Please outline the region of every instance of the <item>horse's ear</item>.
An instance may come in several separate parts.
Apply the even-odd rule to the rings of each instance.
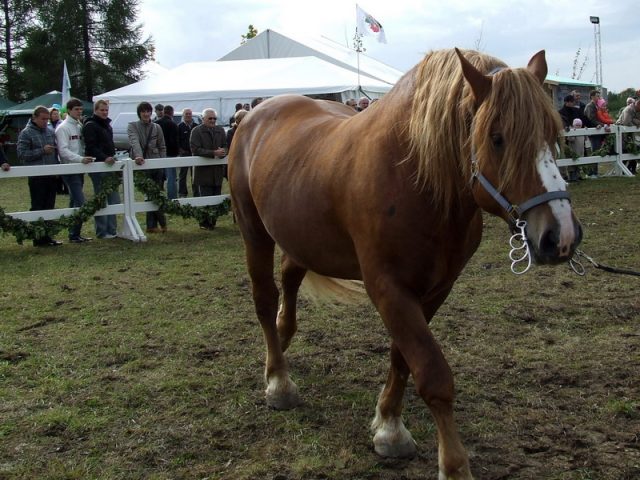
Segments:
[[[489,94],[492,86],[492,78],[484,75],[471,64],[463,55],[458,48],[454,49],[461,63],[462,71],[465,78],[469,84],[476,100],[476,105],[480,105]]]
[[[545,56],[545,50],[541,50],[532,57],[529,62],[527,68],[540,82],[542,84],[543,84],[548,72],[548,69]]]

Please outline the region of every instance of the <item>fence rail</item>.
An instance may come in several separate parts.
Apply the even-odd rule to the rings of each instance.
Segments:
[[[68,164],[37,166],[26,166],[12,167],[8,172],[0,171],[0,178],[9,178],[86,173],[113,172],[122,172],[123,196],[122,203],[110,205],[96,212],[93,216],[112,215],[124,215],[124,219],[119,228],[118,236],[136,242],[147,241],[146,236],[136,217],[136,213],[154,211],[159,209],[155,203],[148,201],[135,201],[134,171],[177,167],[223,165],[227,164],[227,158],[217,159],[196,156],[154,159],[146,162],[142,165],[136,165],[125,152],[116,156],[117,161],[112,165],[108,165],[101,162],[86,164]],[[76,208],[59,208],[51,210],[12,212],[6,213],[15,218],[27,221],[36,221],[41,218],[45,220],[55,220],[65,215],[73,214]],[[176,200],[182,205],[202,206],[217,205],[225,201],[229,195],[180,198]]]
[[[610,125],[607,129],[603,128],[585,128],[572,130],[563,132],[564,137],[615,135],[615,154],[604,156],[586,156],[575,159],[569,158],[562,158],[557,160],[558,167],[564,167],[579,166],[591,164],[610,164],[611,168],[607,175],[630,176],[634,174],[625,166],[624,161],[633,160],[640,160],[640,154],[623,153],[623,136],[627,134],[640,133],[640,127],[631,127],[616,125]]]

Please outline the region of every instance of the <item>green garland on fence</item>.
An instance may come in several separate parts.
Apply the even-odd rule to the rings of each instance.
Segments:
[[[97,211],[107,206],[107,198],[110,193],[117,190],[121,182],[121,177],[115,173],[109,173],[102,178],[102,190],[71,215],[63,216],[56,220],[45,220],[41,218],[33,222],[29,222],[18,219],[6,214],[0,206],[0,234],[13,234],[20,245],[26,240],[32,240],[54,236],[64,229],[68,229],[79,222],[85,222],[92,218]],[[147,199],[156,203],[162,212],[179,215],[185,218],[194,218],[200,222],[211,221],[222,215],[228,214],[231,209],[231,202],[227,199],[221,204],[212,206],[196,207],[189,205],[182,205],[178,202],[167,198],[161,188],[141,172],[135,172],[134,185],[145,195]]]
[[[228,214],[231,209],[231,203],[229,199],[225,199],[221,204],[201,207],[197,207],[190,205],[182,205],[177,201],[168,199],[162,189],[151,179],[142,172],[134,172],[134,184],[137,189],[145,194],[147,200],[155,203],[161,212],[180,216],[184,218],[195,218],[199,223],[208,222],[214,222],[220,216]]]
[[[598,150],[593,151],[592,156],[600,156],[602,157],[610,155],[615,155],[615,135],[605,135],[605,139]]]

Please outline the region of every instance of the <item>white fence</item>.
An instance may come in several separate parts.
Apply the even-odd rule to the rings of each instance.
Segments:
[[[640,155],[627,153],[622,153],[623,149],[623,134],[637,133],[640,132],[640,128],[615,125],[609,125],[610,131],[606,131],[605,128],[585,128],[563,132],[564,137],[589,136],[603,136],[603,142],[606,135],[615,135],[615,150],[616,154],[602,157],[596,156],[580,157],[576,159],[566,158],[558,159],[557,164],[561,167],[580,166],[590,164],[609,164],[611,167],[607,175],[611,175],[634,176],[622,162],[629,160],[640,160]]]
[[[121,171],[123,179],[123,203],[108,206],[96,212],[95,216],[118,214],[124,216],[118,235],[123,238],[138,242],[147,240],[146,235],[136,219],[136,213],[157,210],[157,205],[148,201],[135,201],[134,172],[138,170],[158,169],[172,167],[223,165],[227,163],[227,158],[215,159],[200,157],[185,157],[154,159],[139,166],[124,153],[117,155],[118,161],[110,166],[100,162],[86,164],[74,164],[13,167],[7,172],[0,171],[0,178],[23,177],[80,173],[89,173]],[[557,159],[558,166],[563,167],[578,166],[590,164],[610,164],[611,168],[607,175],[634,176],[622,162],[629,160],[640,160],[640,155],[623,153],[623,134],[640,133],[640,128],[611,125],[609,131],[594,128],[563,131],[564,137],[603,135],[615,135],[615,155],[581,157],[577,159],[565,158]],[[24,221],[53,220],[74,213],[75,208],[60,208],[52,210],[13,212],[7,214]],[[219,205],[229,196],[227,195],[181,198],[176,200],[181,204],[188,204],[196,206]]]
[[[228,158],[214,159],[202,157],[185,157],[154,159],[146,162],[142,165],[136,165],[134,161],[128,158],[127,153],[116,155],[117,161],[112,165],[108,165],[101,162],[86,164],[65,164],[57,165],[12,167],[9,172],[0,171],[0,178],[24,177],[86,173],[111,172],[122,171],[123,197],[123,203],[111,205],[96,212],[94,216],[111,215],[124,215],[124,219],[119,226],[118,236],[127,239],[138,242],[146,241],[147,237],[137,220],[136,213],[157,210],[157,205],[149,201],[135,201],[134,172],[138,170],[160,169],[170,167],[225,165]],[[75,208],[59,208],[57,209],[6,213],[12,217],[27,221],[36,221],[41,218],[45,220],[55,220],[64,215],[74,214]],[[198,206],[218,205],[228,198],[228,195],[182,198],[175,200],[182,204],[188,204]]]

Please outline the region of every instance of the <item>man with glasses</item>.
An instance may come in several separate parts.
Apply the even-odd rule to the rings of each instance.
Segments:
[[[214,109],[209,108],[202,111],[203,123],[197,126],[191,131],[190,142],[191,151],[194,156],[200,156],[210,158],[223,158],[227,155],[226,148],[226,135],[224,129],[220,126],[216,126],[217,114]],[[224,165],[210,165],[212,166],[195,167],[194,172],[194,185],[198,190],[199,196],[213,196],[221,194],[224,175]],[[200,228],[211,230],[215,227],[215,221],[211,222],[201,222]]]

